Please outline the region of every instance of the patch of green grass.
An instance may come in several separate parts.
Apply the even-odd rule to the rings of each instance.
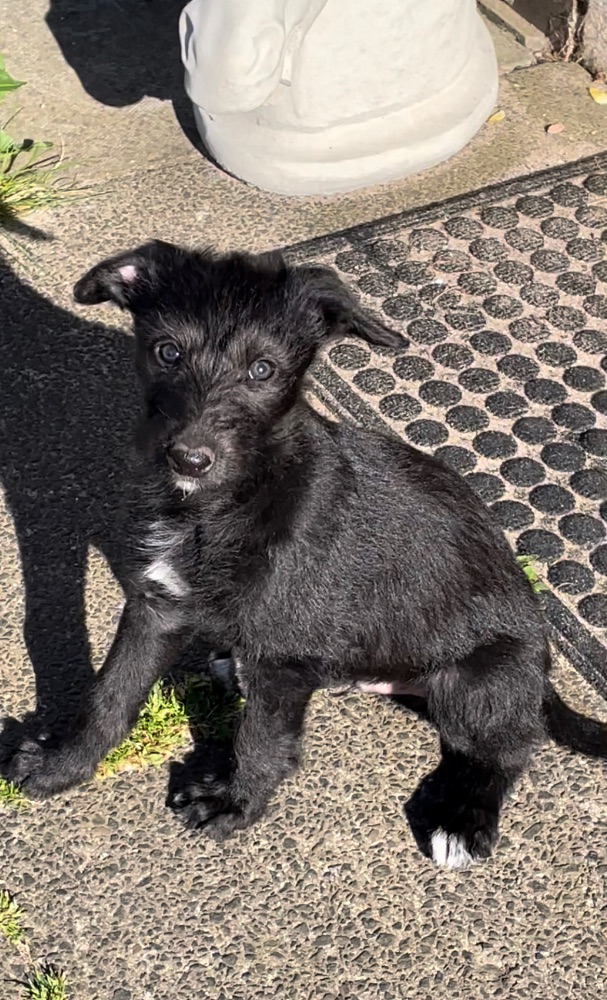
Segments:
[[[0,892],[0,936],[12,944],[19,944],[23,939],[25,934],[24,923],[25,915],[22,909],[16,902],[8,891],[2,889]]]
[[[6,129],[12,118],[0,127],[0,228],[10,229],[19,215],[39,209],[54,208],[78,193],[65,175],[65,166],[61,156],[50,152],[53,146],[52,142],[13,139]],[[0,54],[0,101],[23,85],[23,81],[16,81],[5,69],[3,58]]]
[[[189,730],[184,706],[178,699],[175,691],[158,682],[153,688],[135,726],[127,738],[104,759],[97,771],[98,778],[105,778],[129,768],[139,769],[148,765],[158,766],[164,762],[174,749],[182,746],[187,742]]]
[[[535,567],[534,561],[537,557],[526,555],[519,555],[517,559],[530,584],[534,593],[539,594],[548,589],[539,575]]]
[[[37,210],[55,208],[77,194],[65,173],[66,167],[59,155],[50,152],[53,146],[51,142],[14,141],[4,129],[0,127],[0,226],[9,226],[16,216]]]
[[[6,71],[3,57],[0,54],[0,100],[2,100],[10,93],[18,89],[24,85],[23,81],[17,81]]]
[[[22,1000],[68,1000],[66,989],[66,978],[63,972],[51,965],[44,965],[37,969],[31,966],[26,980],[22,982],[23,987]],[[0,889],[0,937],[12,945],[17,946],[22,954],[27,957],[27,964],[30,965],[30,950],[25,937],[25,913],[7,890]]]
[[[245,701],[241,694],[229,692],[219,685],[214,683],[206,676],[197,674],[189,674],[176,689],[178,698],[183,705],[191,732],[196,736],[213,737],[220,740],[229,739],[233,732],[238,717],[242,711]]]
[[[18,810],[26,808],[27,804],[27,800],[18,787],[2,778],[0,778],[0,805]]]
[[[24,990],[22,994],[22,1000],[68,1000],[66,974],[52,966],[45,966],[39,970],[35,970],[30,973],[24,985]]]
[[[226,694],[220,694],[207,678],[189,674],[180,684],[173,687],[159,681],[153,688],[135,726],[128,737],[106,757],[97,770],[97,778],[104,779],[127,769],[139,769],[149,766],[158,766],[165,762],[174,752],[189,743],[192,733],[210,735],[223,738],[228,736],[243,702],[240,698]]]

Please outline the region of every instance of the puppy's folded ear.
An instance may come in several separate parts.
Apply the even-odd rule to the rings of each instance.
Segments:
[[[114,302],[122,308],[133,311],[156,298],[155,293],[161,276],[182,252],[177,246],[160,241],[152,241],[135,249],[101,261],[80,278],[76,284],[73,292],[76,302],[83,304],[96,304],[108,301]]]
[[[303,284],[304,293],[319,310],[324,328],[320,333],[320,339],[331,336],[345,335],[359,337],[372,344],[394,349],[401,349],[408,346],[407,338],[389,327],[362,306],[353,293],[331,268],[319,266],[297,268],[300,280]]]

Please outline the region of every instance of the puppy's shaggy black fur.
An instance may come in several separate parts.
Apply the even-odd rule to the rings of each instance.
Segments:
[[[133,313],[144,406],[140,442],[148,457],[152,484],[142,516],[141,564],[133,575],[118,633],[73,735],[24,742],[3,769],[32,796],[44,797],[90,777],[102,756],[127,734],[153,682],[166,671],[197,630],[217,648],[234,650],[247,705],[236,737],[231,775],[222,778],[211,768],[173,797],[173,807],[187,824],[220,839],[260,818],[279,782],[296,768],[306,707],[314,689],[347,683],[381,684],[381,691],[424,690],[428,715],[440,733],[442,759],[434,773],[424,779],[406,808],[418,845],[437,862],[455,866],[489,855],[496,840],[501,802],[546,734],[585,753],[607,756],[607,728],[566,708],[548,681],[549,653],[537,601],[494,519],[461,478],[435,460],[398,440],[327,422],[310,409],[301,396],[302,380],[320,345],[340,332],[389,348],[399,346],[400,336],[365,313],[333,272],[324,268],[286,266],[279,256],[212,255],[156,242],[97,265],[76,284],[75,299],[86,304],[110,300]]]

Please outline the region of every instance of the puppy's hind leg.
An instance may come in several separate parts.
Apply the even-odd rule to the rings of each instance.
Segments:
[[[424,778],[404,808],[413,833],[422,852],[438,864],[456,868],[490,856],[497,839],[500,812],[504,799],[524,769],[534,748],[542,742],[541,706],[543,683],[542,651],[532,645],[506,637],[491,644],[477,649],[464,660],[438,671],[428,679],[428,709],[430,718],[440,732],[442,758],[436,770]]]

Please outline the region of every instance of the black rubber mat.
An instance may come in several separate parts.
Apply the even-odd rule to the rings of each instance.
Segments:
[[[464,197],[395,216],[289,248],[289,259],[330,264],[361,293],[363,299],[405,333],[409,345],[396,355],[348,339],[332,346],[314,370],[312,389],[337,416],[394,432],[461,471],[492,510],[518,552],[534,556],[547,587],[545,609],[555,639],[578,668],[607,696],[607,154],[501,184]]]

